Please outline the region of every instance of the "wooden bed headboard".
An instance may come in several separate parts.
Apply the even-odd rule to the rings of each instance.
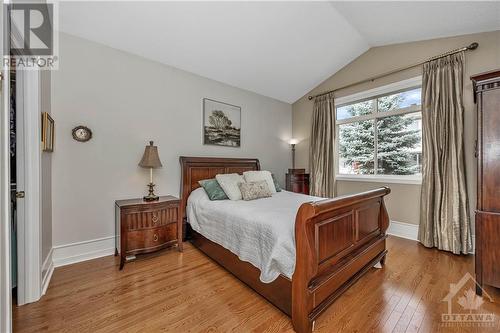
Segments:
[[[181,187],[180,191],[181,197],[181,215],[183,219],[186,217],[186,210],[187,200],[191,192],[201,186],[197,183],[200,180],[213,178],[218,174],[238,173],[241,174],[246,171],[260,170],[260,164],[258,159],[236,158],[224,158],[202,157],[188,157],[180,156],[181,170]]]

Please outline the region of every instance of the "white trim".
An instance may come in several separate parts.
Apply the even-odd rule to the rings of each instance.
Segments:
[[[419,76],[393,83],[386,85],[367,90],[335,99],[335,107],[357,101],[389,93],[414,87],[421,86],[422,84],[422,76]]]
[[[387,231],[387,234],[415,241],[418,241],[418,233],[419,225],[395,221],[391,221],[389,227]]]
[[[421,176],[401,176],[379,175],[348,175],[340,174],[336,176],[336,180],[341,181],[371,182],[391,184],[404,184],[417,185],[421,185],[422,181]]]
[[[52,248],[44,263],[44,267],[49,266],[48,273],[44,276],[43,291],[44,295],[48,285],[54,268],[77,263],[106,256],[113,255],[115,250],[114,236],[108,236],[108,237],[56,246]],[[395,221],[391,221],[386,234],[415,241],[418,241],[418,225]],[[475,249],[475,238],[473,234],[473,244]]]
[[[104,256],[113,255],[115,251],[115,235],[107,237],[91,240],[56,246],[54,248],[53,260],[55,268],[84,261],[99,258]]]
[[[418,241],[418,235],[419,225],[412,224],[408,223],[395,221],[391,221],[388,229],[386,234],[390,235],[415,241],[419,242]],[[472,250],[468,254],[475,254],[475,248],[476,242],[475,235],[472,235]]]
[[[340,125],[369,120],[378,119],[399,115],[403,115],[415,113],[421,113],[421,105],[410,105],[410,106],[390,111],[378,112],[374,112],[369,114],[338,120],[336,120],[336,125]]]
[[[25,191],[25,180],[26,176],[25,161],[25,139],[24,135],[25,131],[25,83],[27,79],[25,71],[17,71],[16,74],[16,170],[17,174],[16,179],[16,191]],[[17,247],[17,304],[22,305],[26,303],[26,295],[25,252],[25,236],[26,207],[26,199],[16,199]]]
[[[12,331],[12,305],[10,247],[10,164],[10,149],[9,145],[10,135],[10,98],[4,98],[9,95],[10,86],[9,71],[7,66],[2,62],[0,69],[3,78],[0,82],[0,165],[0,332],[5,332],[7,333]],[[4,49],[9,40],[7,31],[3,29],[9,26],[3,22],[0,25],[0,54],[3,60]],[[2,4],[0,8],[0,16],[3,20],[5,6]],[[7,38],[7,43],[4,43],[4,38]]]
[[[46,292],[50,282],[54,270],[53,257],[52,259],[53,253],[53,248],[51,248],[42,266],[42,295],[45,295]]]

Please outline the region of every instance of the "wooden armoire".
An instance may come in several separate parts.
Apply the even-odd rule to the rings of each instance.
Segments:
[[[476,249],[475,262],[476,280],[481,287],[485,284],[500,288],[500,69],[472,76],[475,102],[477,106],[477,131],[476,154],[478,166],[477,171],[477,202],[475,235],[476,233]],[[479,295],[483,292],[479,285],[476,289]]]

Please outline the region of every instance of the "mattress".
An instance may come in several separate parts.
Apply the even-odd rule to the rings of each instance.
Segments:
[[[187,204],[187,215],[188,221],[193,229],[208,239],[222,246],[238,256],[240,260],[250,263],[261,271],[260,280],[265,283],[269,283],[273,281],[281,274],[291,279],[295,268],[295,220],[298,209],[304,203],[324,199],[316,197],[284,191],[273,194],[271,198],[265,198],[249,201],[238,200],[240,201],[223,200],[211,201],[203,189],[199,187],[190,194]]]

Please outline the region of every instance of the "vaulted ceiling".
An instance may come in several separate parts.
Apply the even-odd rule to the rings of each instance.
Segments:
[[[500,2],[255,2],[133,2],[129,1],[93,2],[61,2],[59,6],[59,30],[97,42],[234,86],[290,103],[295,101],[371,47],[390,44],[486,31],[500,30]]]

